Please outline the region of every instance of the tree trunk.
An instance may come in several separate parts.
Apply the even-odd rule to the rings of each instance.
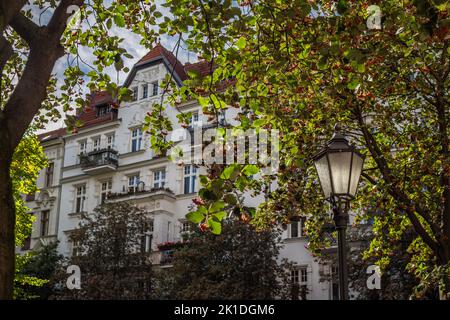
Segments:
[[[12,153],[8,144],[9,140],[4,132],[6,130],[0,130],[1,141],[0,142],[0,171],[0,300],[13,299],[13,283],[15,272],[15,221],[16,215],[12,187],[12,182],[10,176],[11,155]]]

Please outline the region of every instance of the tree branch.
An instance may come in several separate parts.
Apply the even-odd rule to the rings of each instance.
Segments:
[[[0,2],[0,30],[3,34],[3,32],[10,23],[14,16],[19,12],[20,12],[21,8],[26,4],[27,0],[14,0],[6,1],[8,0],[3,0],[1,1]]]
[[[27,42],[30,48],[38,42],[40,42],[39,35],[40,35],[41,27],[40,27],[22,14],[18,12],[11,21],[10,25],[19,35],[23,39]]]
[[[432,221],[428,212],[416,204],[405,194],[398,188],[392,174],[392,172],[377,143],[377,142],[369,130],[364,122],[360,108],[356,107],[356,113],[359,125],[366,141],[366,145],[375,161],[382,175],[388,186],[388,191],[394,199],[400,202],[415,230],[426,244],[431,248],[440,259],[442,258],[442,252],[438,242],[431,237],[425,229],[416,215],[415,212],[419,213],[426,221],[430,226],[433,232],[437,235],[440,233],[440,228]]]

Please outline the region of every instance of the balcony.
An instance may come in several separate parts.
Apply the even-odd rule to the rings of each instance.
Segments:
[[[108,202],[128,201],[132,201],[136,203],[141,203],[145,204],[145,208],[150,212],[167,212],[171,213],[175,212],[174,204],[176,197],[172,190],[168,188],[148,188],[142,183],[137,187],[123,187],[123,192],[119,193],[110,193],[108,196]]]
[[[80,162],[82,170],[86,173],[90,175],[94,175],[113,172],[117,171],[118,163],[118,152],[113,149],[103,149],[99,150],[93,151],[85,155],[84,154],[80,155]]]

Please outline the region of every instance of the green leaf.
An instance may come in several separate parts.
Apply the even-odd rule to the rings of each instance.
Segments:
[[[359,84],[359,80],[357,78],[353,78],[351,82],[347,84],[347,88],[351,90],[355,90],[358,86]]]
[[[220,211],[225,205],[225,201],[221,200],[217,201],[210,205],[209,212],[213,213],[216,212]]]
[[[255,165],[246,165],[242,170],[245,175],[248,176],[254,175],[258,173],[259,172],[259,168]]]
[[[245,48],[246,46],[246,39],[244,37],[240,37],[236,43],[237,47],[241,50]]]
[[[124,17],[120,14],[116,14],[114,17],[114,21],[117,26],[120,27],[124,27],[125,25],[125,21]]]
[[[190,221],[194,223],[199,223],[204,220],[205,216],[204,214],[199,211],[201,210],[196,210],[198,211],[189,212],[186,216],[186,218]]]
[[[213,214],[212,216],[219,221],[222,221],[226,216],[227,215],[225,211],[220,211],[218,212]]]
[[[212,218],[209,218],[208,221],[208,226],[213,234],[219,235],[221,233],[222,229],[221,223],[216,221]]]
[[[237,164],[233,164],[225,168],[220,177],[222,178],[220,179],[226,179],[235,178],[235,177],[239,171],[239,168]]]

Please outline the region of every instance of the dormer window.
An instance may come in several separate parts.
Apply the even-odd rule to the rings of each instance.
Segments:
[[[153,83],[152,81],[152,96],[154,96],[158,95],[159,85],[158,81],[154,81]]]
[[[146,99],[148,96],[148,84],[144,84],[142,87],[142,99]]]
[[[131,88],[131,89],[133,93],[132,94],[132,101],[137,101],[138,99],[138,87],[136,86],[134,87]]]
[[[105,115],[111,112],[111,108],[109,104],[105,104],[97,107],[97,116],[100,117]]]

